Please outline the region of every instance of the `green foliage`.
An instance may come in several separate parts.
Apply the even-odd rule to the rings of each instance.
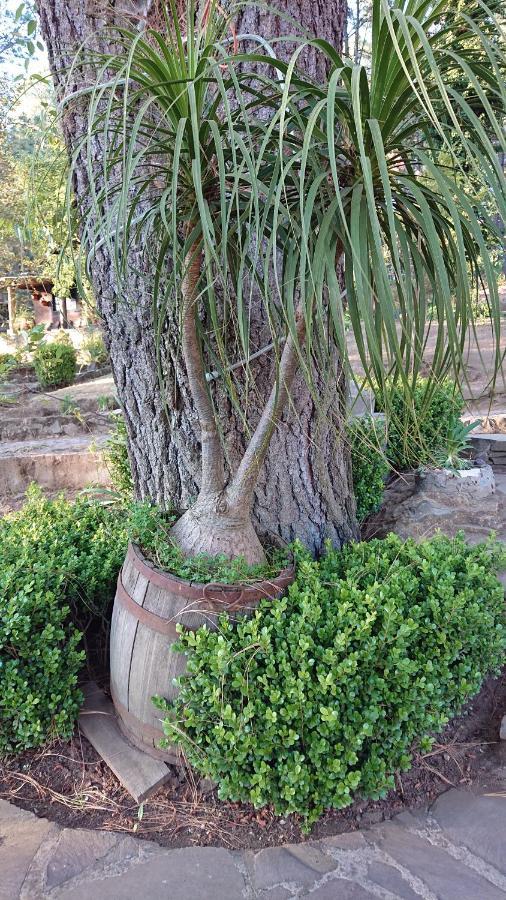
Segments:
[[[250,566],[243,557],[227,558],[224,554],[212,556],[201,554],[191,557],[185,557],[180,549],[173,542],[170,535],[170,529],[176,518],[174,514],[165,512],[146,502],[132,504],[129,509],[129,531],[131,539],[140,546],[145,554],[161,568],[183,579],[203,583],[222,583],[226,584],[247,583],[275,577],[286,567],[290,558],[290,550],[271,549],[267,551],[267,563]]]
[[[125,420],[121,412],[112,416],[112,430],[103,450],[103,458],[110,477],[113,488],[123,501],[131,501],[134,494],[134,486],[127,446],[127,432]]]
[[[371,418],[355,418],[347,424],[347,433],[350,446],[354,492],[356,500],[357,518],[359,523],[380,507],[383,496],[385,480],[390,468],[385,455],[384,447],[386,436],[384,423]]]
[[[409,395],[420,373],[429,329],[439,334],[430,377],[460,376],[476,287],[483,282],[489,301],[496,365],[499,361],[500,302],[489,248],[500,241],[494,227],[506,210],[506,179],[496,159],[499,147],[506,149],[503,130],[505,57],[500,21],[478,0],[448,14],[449,3],[372,2],[371,64],[354,66],[322,39],[312,46],[328,76],[317,84],[302,71],[304,36],[290,35],[296,50],[288,63],[262,55],[263,47],[231,49],[231,23],[221,4],[186,5],[186,23],[179,20],[176,3],[170,2],[162,31],[126,29],[116,36],[111,54],[84,53],[96,72],[96,81],[80,93],[89,110],[88,128],[75,160],[87,158],[93,189],[80,199],[77,212],[88,266],[106,239],[113,260],[118,291],[135,302],[140,252],[144,251],[143,270],[151,277],[157,347],[166,332],[178,343],[176,323],[183,320],[189,258],[193,258],[199,301],[192,310],[206,322],[199,332],[205,372],[217,372],[233,404],[246,414],[256,375],[248,362],[258,347],[249,323],[260,307],[274,347],[294,346],[315,401],[321,405],[321,380],[336,380],[335,346],[347,366],[352,367],[345,327],[349,321],[365,377],[383,389],[387,373],[397,376]],[[98,141],[104,150],[98,179],[91,164]],[[345,294],[336,273],[338,260],[344,262]],[[481,98],[479,119],[469,98]],[[307,325],[302,331],[295,326],[298,316]],[[273,353],[278,375],[281,353]],[[431,301],[433,313],[429,322],[425,313]],[[448,151],[443,163],[440,145]]]
[[[75,379],[77,364],[77,355],[73,346],[69,343],[60,340],[52,343],[45,343],[39,346],[34,355],[34,366],[37,379],[42,387],[55,387],[66,386],[72,383]]]
[[[117,397],[108,395],[100,395],[97,399],[97,409],[101,412],[107,412],[118,408],[119,404]]]
[[[16,367],[17,363],[15,357],[9,354],[0,354],[0,404],[4,404],[13,401],[10,397],[1,390],[11,371]]]
[[[21,331],[25,335],[35,328],[35,318],[32,303],[21,302],[16,304],[16,312],[13,323],[15,331]]]
[[[452,433],[458,425],[464,406],[462,396],[455,383],[448,379],[436,382],[425,379],[419,379],[413,393],[406,392],[402,383],[388,386],[386,406],[387,410],[387,456],[393,468],[400,470],[416,468],[421,465],[434,465],[446,450]],[[382,402],[377,395],[377,405],[381,408]]]
[[[52,501],[45,499],[38,488],[32,486],[27,493],[26,503],[19,511],[0,519],[0,755],[40,745],[51,735],[67,736],[71,733],[82,697],[76,682],[85,657],[80,647],[81,635],[92,623],[105,617],[113,597],[115,580],[126,550],[127,536],[122,520],[108,508],[80,499],[72,504],[62,498]]]
[[[262,602],[254,616],[235,625],[223,615],[219,631],[182,631],[178,648],[188,654],[188,672],[181,680],[181,691],[173,707],[158,699],[158,705],[169,710],[163,729],[169,742],[181,742],[192,765],[218,783],[221,799],[252,802],[256,807],[271,804],[277,814],[300,813],[308,826],[327,808],[342,808],[352,802],[354,794],[377,799],[394,786],[394,772],[409,769],[413,744],[430,748],[431,739],[477,690],[488,673],[497,671],[505,659],[506,639],[504,589],[493,573],[506,560],[503,548],[491,542],[468,548],[461,535],[453,540],[440,535],[418,545],[391,535],[386,539],[348,546],[341,552],[331,549],[318,564],[299,551],[298,577],[285,598],[274,603]]]
[[[66,395],[60,401],[61,411],[63,415],[72,416],[78,421],[82,423],[85,421],[81,409],[72,396]]]
[[[0,354],[0,381],[4,379],[14,368],[16,368],[17,363],[15,357],[12,355],[7,353],[5,354]]]
[[[89,335],[83,342],[81,346],[81,351],[86,361],[98,365],[104,365],[108,360],[108,355],[102,335],[98,333],[94,333]]]
[[[38,325],[34,325],[30,330],[23,332],[22,336],[24,341],[24,351],[28,354],[32,354],[37,351],[45,337],[45,327],[43,323]]]
[[[463,457],[462,454],[471,450],[472,446],[468,439],[472,431],[479,425],[481,420],[476,420],[469,423],[463,423],[460,419],[454,425],[448,436],[447,444],[445,448],[436,459],[436,463],[447,469],[458,470],[468,468],[472,465],[470,459]]]
[[[43,44],[37,39],[38,24],[34,5],[30,2],[22,2],[17,7],[9,8],[3,8],[0,14],[0,59],[3,63],[8,62],[13,69],[23,61],[27,70],[29,61],[37,49],[44,50]]]

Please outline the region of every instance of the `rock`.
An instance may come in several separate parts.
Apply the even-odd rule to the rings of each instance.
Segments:
[[[350,382],[348,389],[348,406],[349,412],[352,417],[359,417],[365,415],[372,415],[374,412],[375,404],[374,395],[371,390],[364,388],[359,392],[358,386],[354,382]]]
[[[210,847],[192,847],[183,849],[167,850],[156,848],[145,857],[132,860],[126,866],[99,873],[92,869],[89,874],[89,879],[83,876],[76,880],[60,887],[53,895],[61,900],[88,900],[93,897],[103,900],[137,900],[142,897],[152,900],[209,900],[238,900],[245,896],[245,879],[236,861],[238,856],[222,848]],[[42,899],[34,896],[33,900]]]
[[[253,889],[257,891],[271,888],[278,884],[295,882],[309,889],[323,875],[327,875],[336,869],[337,864],[331,855],[322,851],[315,843],[288,845],[261,850],[256,853],[246,852],[245,857],[250,872]]]
[[[502,718],[501,724],[500,727],[500,734],[499,732],[500,739],[506,741],[506,713]]]
[[[403,866],[409,873],[409,884],[418,887],[419,896],[452,900],[504,900],[503,881],[500,871],[494,871],[494,880],[499,884],[491,883],[488,878],[488,870],[483,860],[476,861],[472,854],[449,841],[440,840],[438,828],[423,820],[422,828],[416,819],[407,814],[381,826],[377,826],[371,834],[371,841],[391,863],[397,861],[397,867]]]
[[[438,498],[458,497],[461,502],[472,503],[477,500],[495,493],[495,480],[491,466],[486,465],[481,467],[475,467],[458,471],[441,468],[429,468],[423,469],[419,472],[417,481],[418,491],[422,491],[425,495],[430,496],[435,493]]]
[[[0,799],[0,900],[17,900],[28,875],[34,857],[37,853],[43,842],[58,834],[58,827],[44,819],[38,819],[30,813],[12,806]]]
[[[506,433],[488,433],[478,432],[470,435],[470,443],[477,454],[481,456],[486,456],[494,468],[503,467],[506,462]]]
[[[449,536],[453,536],[462,529],[470,541],[483,540],[491,530],[497,529],[499,518],[499,499],[496,494],[494,473],[489,465],[456,472],[444,469],[426,469],[411,475],[409,480],[399,478],[393,485],[388,487],[381,510],[369,519],[364,530],[363,537],[369,539],[374,536],[381,537],[392,530],[404,539],[411,537],[420,540],[431,536],[439,529]]]

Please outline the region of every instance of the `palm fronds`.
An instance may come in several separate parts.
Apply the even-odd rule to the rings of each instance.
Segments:
[[[92,189],[80,219],[90,267],[97,248],[106,244],[115,264],[117,282],[127,303],[131,258],[143,247],[153,275],[153,322],[159,339],[168,323],[183,323],[188,268],[198,252],[200,263],[191,303],[192,314],[206,323],[197,331],[204,370],[218,374],[247,423],[247,392],[254,387],[252,360],[259,348],[252,339],[251,322],[260,302],[270,334],[268,346],[276,365],[275,397],[283,393],[281,361],[288,342],[315,396],[315,371],[335,378],[335,345],[346,363],[349,358],[346,323],[349,319],[365,376],[379,391],[394,378],[412,392],[420,372],[431,327],[438,337],[430,367],[429,387],[450,372],[461,378],[466,337],[473,326],[473,296],[481,288],[486,294],[496,346],[496,370],[500,365],[500,307],[491,249],[497,241],[496,216],[506,219],[506,183],[497,152],[505,149],[504,24],[499,11],[481,0],[472,0],[462,11],[450,9],[447,0],[432,5],[425,0],[374,1],[371,70],[342,59],[333,47],[318,39],[311,42],[326,59],[330,76],[324,85],[314,84],[297,66],[305,44],[301,42],[288,64],[260,53],[240,53],[241,35],[231,42],[231,19],[211,0],[199,16],[190,2],[184,33],[171,0],[166,32],[118,30],[116,53],[91,60],[97,77],[89,90],[89,133],[75,154],[88,154]],[[103,169],[98,180],[92,154],[96,140],[103,146]]]

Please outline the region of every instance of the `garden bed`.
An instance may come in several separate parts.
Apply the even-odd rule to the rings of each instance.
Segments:
[[[498,749],[499,722],[506,708],[506,668],[500,677],[488,679],[464,713],[448,725],[428,755],[415,755],[412,769],[397,779],[397,789],[380,801],[358,800],[343,810],[326,812],[306,837],[301,832],[299,818],[295,816],[275,817],[268,808],[256,810],[249,804],[219,802],[214,791],[204,791],[190,773],[172,767],[173,778],[139,809],[85,738],[78,732],[67,742],[55,742],[40,749],[26,752],[0,765],[0,797],[67,827],[81,827],[125,832],[172,847],[199,845],[254,849],[352,831],[391,817],[403,810],[428,805],[440,794],[453,786],[468,788],[486,777],[488,791],[494,788],[494,757]]]

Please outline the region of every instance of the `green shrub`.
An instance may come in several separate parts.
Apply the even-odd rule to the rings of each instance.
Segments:
[[[115,581],[125,553],[127,539],[123,521],[111,510],[96,503],[80,499],[73,503],[60,499],[49,501],[42,496],[39,489],[31,487],[22,509],[0,520],[0,755],[40,745],[51,735],[67,736],[71,733],[82,697],[77,685],[78,674],[84,662],[84,653],[80,648],[81,632],[106,614],[113,597]]]
[[[221,799],[252,802],[256,807],[271,804],[278,815],[294,812],[304,815],[306,827],[327,808],[341,808],[351,803],[354,794],[377,799],[394,786],[394,771],[409,769],[413,744],[427,750],[431,745],[430,733],[438,732],[479,688],[486,674],[497,671],[504,659],[506,644],[504,589],[492,571],[504,563],[504,550],[492,542],[468,548],[461,536],[453,540],[439,535],[419,545],[391,535],[386,539],[348,546],[341,552],[332,550],[318,563],[301,554],[297,579],[283,600],[273,603],[263,602],[253,617],[235,626],[223,615],[219,631],[182,632],[178,648],[188,653],[188,672],[181,680],[181,692],[173,707],[159,700],[160,707],[170,710],[163,727],[169,742],[181,741],[192,765],[218,783]]]
[[[0,384],[4,382],[9,377],[11,373],[16,367],[16,361],[14,357],[8,354],[0,354]]]
[[[14,355],[9,353],[0,353],[0,371],[2,374],[2,376],[8,372],[12,369],[16,368],[17,363]]]
[[[74,347],[69,343],[61,341],[41,344],[34,355],[34,366],[37,379],[42,387],[53,387],[66,386],[72,383],[75,379],[77,363],[77,356]]]
[[[347,431],[351,455],[353,482],[357,511],[357,518],[360,523],[369,515],[379,509],[383,496],[386,477],[390,468],[385,455],[384,445],[385,441],[385,427],[383,423],[371,418],[357,418],[350,421],[347,427]]]
[[[102,335],[98,333],[95,333],[88,336],[83,342],[81,346],[81,351],[86,362],[89,363],[94,363],[97,365],[104,365],[108,360],[108,355]]]
[[[387,456],[393,467],[399,470],[416,468],[421,465],[434,465],[446,448],[451,434],[458,423],[464,407],[463,399],[455,384],[448,380],[441,381],[429,392],[427,379],[419,379],[412,399],[408,399],[402,385],[390,386],[388,393],[388,403],[383,405],[377,396],[377,407],[385,406],[388,420],[387,445]]]
[[[132,499],[134,494],[134,486],[127,446],[127,432],[125,420],[121,412],[112,416],[112,431],[104,446],[103,455],[104,461],[110,477],[113,488],[124,502]]]

